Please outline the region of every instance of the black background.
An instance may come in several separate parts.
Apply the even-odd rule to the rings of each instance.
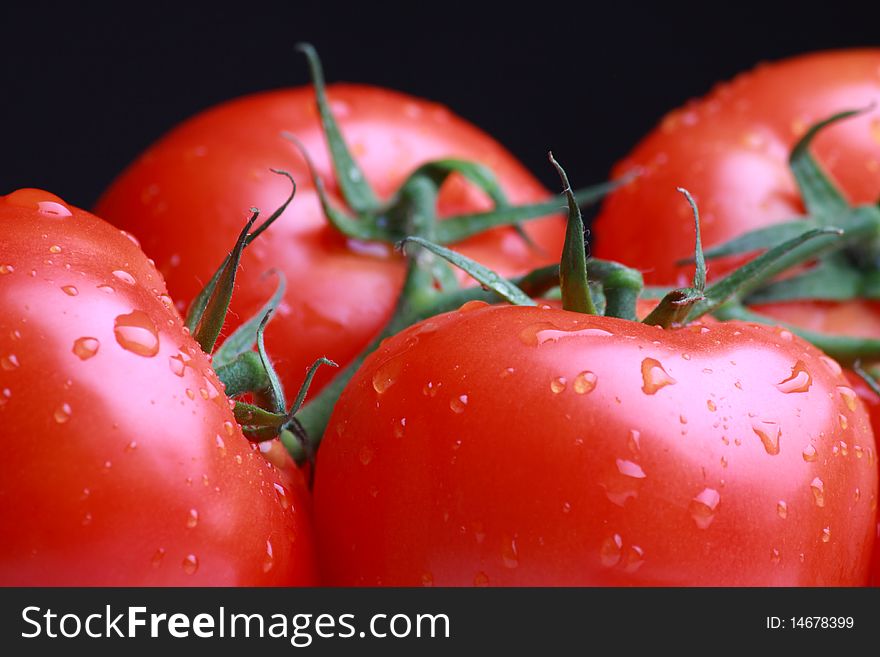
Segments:
[[[78,206],[90,207],[117,172],[160,135],[186,117],[223,100],[262,89],[306,83],[306,66],[292,46],[301,39],[314,42],[323,58],[328,80],[367,82],[438,100],[500,139],[548,185],[558,184],[544,156],[551,147],[577,187],[606,179],[609,169],[665,112],[756,63],[818,49],[879,44],[880,11],[839,2],[825,3],[819,13],[797,3],[701,3],[692,7],[662,2],[638,4],[619,0],[601,5],[530,0],[525,3],[413,2],[396,5],[290,0],[286,2],[184,3],[5,2],[0,10],[0,194],[22,186],[44,187]]]

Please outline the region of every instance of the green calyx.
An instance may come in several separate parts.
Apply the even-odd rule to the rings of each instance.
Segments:
[[[497,227],[513,227],[530,246],[536,248],[523,228],[523,222],[558,213],[562,198],[551,198],[544,202],[524,205],[511,205],[493,172],[479,163],[451,158],[424,163],[411,172],[394,195],[386,202],[380,202],[347,145],[334,116],[327,96],[322,67],[316,51],[310,44],[300,44],[296,48],[306,55],[315,91],[317,107],[336,179],[348,209],[337,207],[329,197],[325,184],[302,143],[293,134],[283,133],[284,137],[293,143],[305,159],[326,217],[336,230],[350,238],[394,244],[407,237],[418,236],[443,245],[453,244]],[[491,200],[493,207],[490,211],[452,216],[438,222],[436,214],[436,204],[440,188],[451,175],[461,176],[480,190]],[[629,181],[632,176],[626,176],[620,180],[583,189],[573,194],[580,205],[595,203],[615,188]],[[422,221],[415,226],[412,221],[413,207],[419,208]]]

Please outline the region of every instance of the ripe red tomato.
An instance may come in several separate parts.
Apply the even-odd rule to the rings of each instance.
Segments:
[[[707,247],[721,243],[748,231],[805,213],[788,165],[788,156],[796,142],[812,124],[844,110],[864,108],[880,100],[880,48],[816,53],[762,66],[716,87],[710,94],[668,114],[614,169],[619,173],[638,169],[642,174],[607,199],[595,224],[595,256],[620,260],[642,269],[647,283],[669,285],[686,284],[692,267],[675,265],[675,261],[692,255],[693,217],[676,188],[687,187],[700,206],[703,244]],[[880,196],[880,115],[876,110],[828,127],[814,140],[814,153],[854,204],[872,202]],[[721,276],[741,260],[727,259],[710,262],[710,275]]]
[[[738,322],[694,325],[667,331],[637,323],[543,308],[471,304],[415,325],[385,342],[363,365],[339,400],[319,451],[314,489],[319,558],[326,582],[336,585],[856,585],[867,582],[877,500],[876,448],[867,415],[835,362],[789,332]]]
[[[269,172],[269,166],[291,172],[299,185],[296,198],[279,222],[244,254],[229,330],[242,318],[250,317],[273,292],[274,281],[261,277],[270,266],[282,270],[290,283],[277,320],[267,328],[267,344],[287,389],[295,390],[305,369],[319,356],[327,356],[343,366],[359,353],[389,318],[403,280],[404,262],[387,244],[351,241],[337,234],[325,220],[307,168],[297,149],[279,133],[289,130],[305,144],[336,203],[342,205],[317,114],[313,90],[305,87],[257,94],[224,103],[186,121],[150,148],[115,181],[97,205],[98,214],[137,236],[166,279],[173,297],[185,305],[201,289],[202,277],[229,251],[251,206],[274,210],[288,195],[288,181]],[[512,203],[543,201],[550,195],[500,144],[438,104],[383,89],[356,85],[332,85],[328,91],[334,113],[348,144],[378,196],[386,200],[417,166],[432,159],[455,157],[477,161],[493,169]],[[545,253],[534,252],[510,229],[499,229],[461,244],[461,251],[505,274],[520,273],[551,262],[563,242],[563,224],[557,217],[529,223],[528,232]],[[438,208],[441,216],[490,209],[487,198],[455,176],[443,188]],[[318,372],[313,389],[318,390],[333,374],[326,368]]]
[[[93,216],[44,191],[24,189],[0,198],[0,423],[4,454],[0,468],[0,525],[6,528],[0,554],[0,583],[7,585],[276,585],[313,584],[316,580],[312,529],[307,493],[302,481],[287,480],[243,437],[208,359],[184,329],[160,275],[130,237]]]

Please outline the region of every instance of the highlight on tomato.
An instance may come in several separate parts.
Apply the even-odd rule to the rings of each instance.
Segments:
[[[843,239],[839,230],[819,227],[778,245],[708,287],[698,239],[696,276],[689,287],[670,291],[642,323],[634,318],[642,276],[615,263],[585,258],[582,223],[573,200],[561,265],[518,279],[522,289],[469,260],[420,238],[409,239],[430,254],[451,259],[514,305],[487,305],[479,292],[457,310],[427,318],[386,339],[356,370],[335,407],[318,450],[314,490],[321,575],[332,585],[478,586],[495,585],[754,585],[864,585],[868,580],[875,525],[877,486],[876,446],[866,411],[836,361],[788,330],[740,320],[723,323],[699,320],[771,279],[797,254],[802,262]],[[532,300],[558,283],[563,308]]]
[[[216,341],[206,319],[190,334],[168,295],[163,278],[130,235],[42,190],[22,189],[0,197],[0,427],[4,456],[0,465],[0,523],[5,529],[0,554],[0,585],[106,585],[119,586],[312,585],[317,583],[310,504],[306,483],[289,458],[277,460],[276,441],[263,443],[282,470],[263,457],[257,444],[245,438],[209,356],[199,346]],[[223,360],[240,374],[236,386],[249,389],[245,354],[253,342],[240,332],[237,345],[225,344],[214,354],[214,366]],[[215,294],[205,298],[206,307],[222,305]],[[231,288],[231,282],[220,275],[216,288]],[[211,313],[199,312],[196,317],[211,319]]]

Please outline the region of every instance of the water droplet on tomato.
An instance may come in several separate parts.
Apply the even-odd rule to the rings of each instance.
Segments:
[[[586,394],[591,392],[596,388],[598,378],[596,374],[590,371],[583,371],[576,376],[573,382],[573,389],[578,394]]]
[[[53,245],[48,248],[49,252],[53,254],[57,254],[62,252],[62,247],[58,245]]]
[[[194,528],[198,525],[199,519],[199,514],[197,510],[192,508],[188,511],[186,523],[187,528]]]
[[[286,487],[278,483],[274,483],[273,485],[278,499],[281,507],[285,510],[289,508],[290,504],[290,499],[289,492]]]
[[[442,384],[440,383],[435,384],[429,381],[430,382],[426,383],[422,390],[423,395],[431,398],[435,397],[438,391]]]
[[[0,275],[5,275],[10,274],[14,272],[14,267],[11,265],[7,264],[3,264],[1,265],[0,266]]]
[[[780,563],[781,559],[781,555],[778,549],[775,548],[771,550],[770,560],[771,564],[776,565]]]
[[[262,569],[264,573],[268,573],[274,566],[274,562],[273,547],[269,539],[267,539],[266,544],[266,550],[264,554],[262,565]]]
[[[782,519],[786,519],[788,511],[786,502],[782,500],[777,502],[777,515]]]
[[[539,346],[550,343],[555,343],[561,340],[572,338],[605,337],[613,335],[609,331],[602,329],[589,327],[580,329],[575,328],[567,329],[561,328],[550,322],[539,322],[525,328],[520,334],[520,340],[528,346]]]
[[[104,284],[97,286],[97,289],[107,294],[111,294],[115,292],[115,290],[112,286]]]
[[[798,360],[791,370],[790,376],[775,385],[782,393],[794,393],[807,392],[812,384],[812,377],[802,360]]]
[[[61,287],[61,289],[66,295],[71,296],[77,296],[79,292],[75,286],[71,285],[66,285]]]
[[[432,573],[423,573],[421,576],[421,586],[426,587],[434,587],[434,579]]]
[[[67,423],[70,419],[72,414],[72,410],[69,404],[63,403],[58,407],[56,408],[53,414],[54,419],[57,423],[62,424]]]
[[[842,370],[841,366],[837,362],[837,361],[829,357],[823,355],[819,357],[820,360],[828,369],[834,376],[838,376],[842,374]]]
[[[114,277],[128,284],[134,285],[136,281],[134,277],[126,271],[122,270],[115,270],[111,273]]]
[[[715,517],[716,510],[720,502],[720,495],[715,489],[709,488],[704,488],[697,496],[692,499],[689,507],[690,513],[698,528],[703,529],[707,529],[712,523]]]
[[[169,357],[169,366],[171,370],[175,375],[179,377],[183,377],[185,373],[186,364],[183,358],[183,354],[177,354]]]
[[[775,455],[779,454],[780,448],[781,428],[778,423],[754,419],[752,422],[752,428],[754,432],[759,438],[766,452],[771,455]]]
[[[500,372],[499,377],[501,378],[505,378],[509,376],[514,373],[515,373],[515,369],[512,367],[508,367],[506,368]]]
[[[841,429],[845,431],[847,429],[848,425],[848,420],[846,416],[846,415],[842,414],[842,413],[838,415],[838,421]]]
[[[99,350],[100,344],[96,338],[90,337],[82,337],[75,340],[73,346],[72,350],[75,355],[82,360],[87,360],[95,356]]]
[[[114,331],[117,342],[126,350],[143,357],[153,357],[159,352],[159,337],[157,327],[147,313],[139,310],[135,310],[130,313],[117,316],[114,325]]]
[[[403,438],[405,434],[406,426],[406,418],[400,418],[399,422],[395,422],[393,426],[393,435],[397,438]]]
[[[368,465],[372,460],[374,456],[374,452],[371,447],[365,445],[360,448],[358,455],[359,460],[364,466]]]
[[[825,490],[823,481],[818,476],[811,481],[810,488],[815,502],[818,507],[824,507],[825,503]]]
[[[509,538],[505,538],[502,543],[502,553],[501,553],[503,565],[509,569],[514,569],[518,567],[519,563],[519,559],[516,536]]]
[[[615,566],[620,562],[622,555],[623,542],[620,534],[615,534],[605,539],[601,545],[599,552],[601,564],[607,568],[611,568]]]
[[[817,460],[817,451],[813,445],[807,445],[803,450],[802,455],[804,461],[808,462],[812,462]]]
[[[564,501],[562,505],[562,509],[563,513],[570,513],[572,506],[571,508],[571,503],[567,501]]]
[[[185,392],[186,396],[191,400],[194,400],[195,396],[195,392],[191,389],[186,387]]]
[[[473,585],[476,587],[487,587],[489,584],[489,576],[484,572],[480,571],[475,574],[473,581]]]
[[[860,500],[860,488],[856,487],[854,490],[853,498],[854,496],[854,501],[857,502]]]
[[[632,429],[629,434],[628,441],[628,446],[631,452],[638,454],[640,450],[640,433],[638,430]]]
[[[232,422],[230,421],[224,421],[223,425],[224,429],[228,436],[233,436],[234,434],[234,426]]]
[[[830,527],[826,527],[822,529],[821,537],[821,541],[824,543],[828,543],[830,540],[831,536],[831,532]]]
[[[15,354],[8,354],[0,358],[0,368],[6,371],[12,371],[16,369],[20,366],[19,360]]]
[[[706,403],[707,407],[710,412],[714,412],[717,410],[717,406],[713,400],[709,399]]]
[[[854,390],[846,386],[838,386],[837,389],[841,397],[850,411],[855,411],[857,403],[857,396]]]
[[[566,384],[567,382],[565,377],[557,377],[552,379],[550,383],[550,388],[553,393],[556,394],[562,393],[566,388]]]
[[[227,452],[225,442],[221,436],[218,433],[215,437],[215,443],[218,449],[218,451],[221,457],[225,456]]]
[[[375,372],[372,378],[372,385],[377,394],[382,394],[390,388],[395,382],[400,373],[402,365],[402,360],[398,358],[392,358],[380,366]]]
[[[184,559],[182,563],[182,567],[184,571],[187,575],[194,575],[197,571],[199,567],[199,562],[197,556],[193,554],[188,554]]]
[[[662,388],[676,383],[676,380],[667,373],[659,361],[653,358],[645,358],[642,362],[641,369],[643,384],[642,389],[645,394],[653,395]]]
[[[468,402],[468,395],[464,394],[458,396],[451,399],[449,404],[452,411],[458,414],[463,413],[466,409]]]
[[[478,300],[472,300],[463,304],[458,310],[459,313],[467,313],[475,311],[488,306],[489,304],[487,302]]]
[[[162,563],[165,556],[166,552],[164,548],[158,548],[154,553],[151,559],[151,566],[156,569],[160,567]]]

